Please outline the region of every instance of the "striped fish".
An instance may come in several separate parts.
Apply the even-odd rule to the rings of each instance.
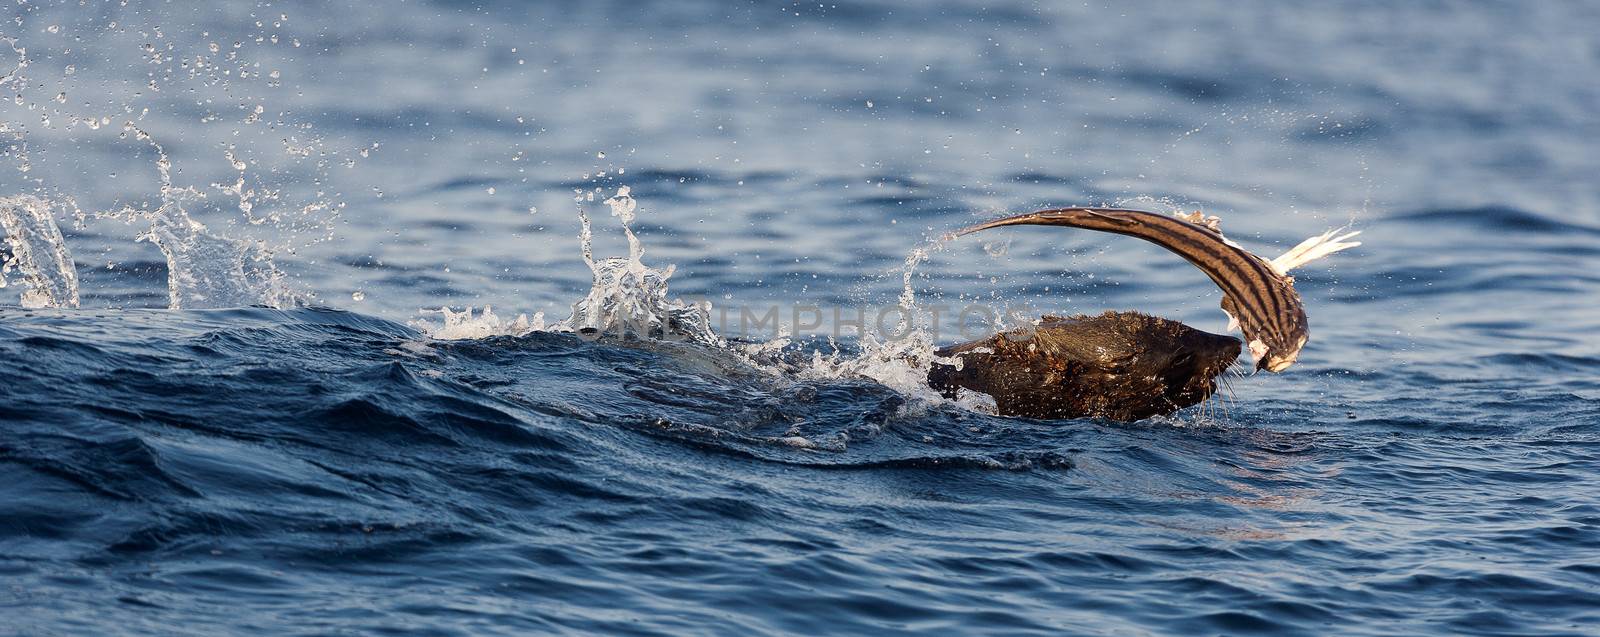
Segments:
[[[1225,238],[1220,232],[1217,218],[1197,214],[1172,216],[1134,210],[1105,208],[1062,208],[1013,216],[958,230],[952,237],[1001,226],[1020,225],[1061,225],[1138,237],[1169,249],[1200,269],[1219,286],[1224,295],[1221,306],[1230,318],[1229,330],[1239,326],[1245,336],[1257,368],[1279,373],[1292,365],[1309,337],[1307,315],[1288,271],[1301,264],[1361,244],[1343,241],[1360,233],[1354,232],[1335,237],[1335,230],[1307,240],[1277,259],[1267,261]]]

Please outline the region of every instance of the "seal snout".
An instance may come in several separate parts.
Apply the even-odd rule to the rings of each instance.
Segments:
[[[1168,398],[1174,405],[1189,405],[1204,401],[1215,392],[1218,378],[1237,360],[1241,351],[1241,344],[1238,338],[1206,332],[1184,326],[1178,352],[1169,364],[1166,374],[1167,378]]]

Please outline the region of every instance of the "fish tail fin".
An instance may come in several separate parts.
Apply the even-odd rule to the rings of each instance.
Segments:
[[[1268,263],[1279,274],[1286,275],[1292,269],[1341,251],[1361,245],[1360,242],[1346,241],[1360,234],[1359,230],[1338,235],[1348,227],[1330,230],[1317,236],[1312,236]]]

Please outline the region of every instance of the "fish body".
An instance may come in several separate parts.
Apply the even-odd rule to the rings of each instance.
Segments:
[[[1288,272],[1293,267],[1358,244],[1342,242],[1357,232],[1334,237],[1334,231],[1311,238],[1276,260],[1267,261],[1222,236],[1217,218],[1196,214],[1172,216],[1143,211],[1111,208],[1060,208],[1007,217],[959,230],[951,236],[959,236],[997,227],[1017,225],[1049,225],[1073,227],[1137,237],[1169,249],[1202,270],[1223,292],[1222,308],[1230,318],[1230,330],[1236,324],[1243,333],[1257,368],[1279,373],[1294,364],[1309,337],[1308,321],[1301,299]]]

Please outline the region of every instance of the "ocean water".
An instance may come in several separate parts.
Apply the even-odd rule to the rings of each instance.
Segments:
[[[1586,635],[1600,631],[1600,296],[1600,48],[1598,8],[1586,3],[947,2],[671,2],[10,3],[0,17],[0,261],[8,262],[0,295],[0,634],[1276,634]],[[1299,363],[1282,374],[1237,374],[1210,404],[1139,423],[996,418],[978,400],[942,401],[915,383],[932,345],[957,341],[954,325],[915,322],[903,341],[834,332],[886,308],[1018,307],[1037,314],[1137,309],[1223,332],[1216,287],[1173,255],[1133,239],[1053,228],[1007,229],[941,243],[944,232],[999,215],[1083,203],[1218,214],[1230,237],[1268,257],[1330,227],[1361,229],[1363,245],[1296,272],[1313,330]],[[644,335],[595,337],[574,328],[637,318]],[[660,330],[710,302],[709,326]],[[791,334],[742,320],[774,309]],[[802,330],[795,309],[814,307],[822,325]]]

